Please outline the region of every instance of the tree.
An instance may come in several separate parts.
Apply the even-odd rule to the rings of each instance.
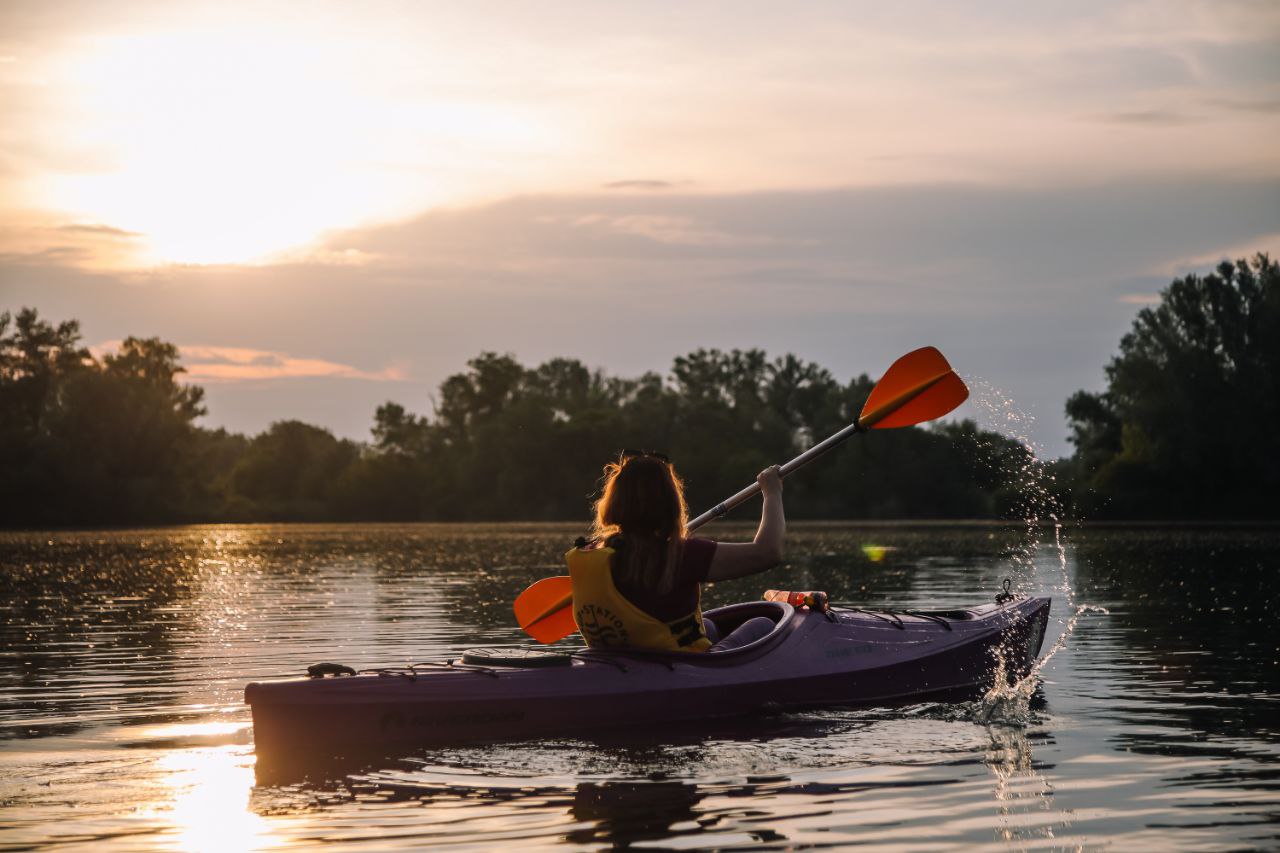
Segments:
[[[235,494],[252,502],[256,516],[279,520],[313,520],[333,518],[332,502],[340,479],[357,459],[359,449],[353,442],[336,438],[327,430],[295,420],[274,422],[268,430],[253,439],[231,473],[231,483]]]
[[[200,403],[204,390],[176,381],[182,371],[175,346],[156,339],[129,338],[122,343],[117,353],[105,355],[101,363],[67,378],[61,389],[60,405],[47,416],[47,435],[60,468],[58,479],[66,493],[59,504],[76,508],[76,516],[100,523],[125,523],[158,520],[175,521],[187,516],[201,487],[193,460],[196,431],[193,421],[205,412]]]
[[[9,523],[114,523],[179,519],[190,510],[200,483],[190,462],[195,418],[202,414],[202,389],[177,383],[181,368],[176,347],[156,339],[127,338],[118,350],[98,362],[81,346],[78,322],[68,320],[55,326],[41,320],[34,309],[22,309],[14,320],[7,312],[0,316],[0,461],[7,477],[0,502]]]
[[[0,313],[0,469],[3,473],[3,487],[0,491],[0,516],[9,524],[33,523],[42,518],[43,511],[56,506],[63,491],[57,477],[58,449],[51,443],[47,421],[60,405],[63,385],[70,376],[92,369],[93,362],[88,350],[80,346],[79,324],[74,320],[52,325],[40,319],[35,309],[23,308],[15,317],[8,312]]]
[[[1106,367],[1107,389],[1101,393],[1077,392],[1066,402],[1076,451],[1077,501],[1086,511],[1120,517],[1276,517],[1280,512],[1280,459],[1274,451],[1274,434],[1280,419],[1280,272],[1267,255],[1259,254],[1252,261],[1224,262],[1209,276],[1189,275],[1173,281],[1155,307],[1142,309],[1120,344],[1120,352]]]
[[[36,309],[23,308],[15,318],[7,311],[0,314],[0,427],[12,442],[11,431],[33,434],[41,428],[45,414],[57,404],[57,392],[64,378],[89,368],[93,363],[90,353],[78,344],[81,337],[77,320],[65,321],[55,326],[39,319]]]

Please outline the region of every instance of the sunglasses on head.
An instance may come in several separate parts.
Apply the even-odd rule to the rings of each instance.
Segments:
[[[646,450],[625,449],[621,451],[620,460],[624,462],[633,458],[642,457],[653,458],[669,464],[670,460],[666,455],[662,453]]]

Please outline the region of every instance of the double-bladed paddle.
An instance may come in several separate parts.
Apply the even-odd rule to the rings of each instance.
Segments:
[[[968,389],[936,348],[924,346],[896,360],[873,389],[856,421],[815,445],[780,467],[780,476],[785,477],[842,443],[855,434],[873,429],[905,427],[933,420],[951,412],[968,397]],[[518,622],[524,631],[541,643],[552,643],[576,631],[572,610],[572,584],[569,575],[541,579],[529,587],[515,600],[514,611]],[[686,527],[686,534],[723,515],[760,492],[759,483],[753,483],[706,512],[689,521]]]

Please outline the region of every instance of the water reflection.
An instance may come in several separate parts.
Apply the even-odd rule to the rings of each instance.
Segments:
[[[171,845],[181,850],[198,851],[252,850],[270,848],[282,842],[283,838],[265,817],[248,808],[253,782],[252,760],[242,751],[214,747],[168,751],[158,758],[157,767],[171,796],[153,805],[149,811],[144,809],[142,815],[171,828]]]
[[[1280,532],[1227,530],[1065,531],[1064,550],[1030,548],[1024,527],[797,524],[787,565],[764,577],[715,585],[707,605],[755,597],[764,587],[821,589],[852,605],[953,606],[987,599],[1005,575],[1022,575],[1023,590],[1059,593],[1065,578],[1081,603],[1105,606],[1111,616],[1083,618],[1061,653],[1050,661],[1021,725],[980,725],[965,704],[794,714],[645,733],[424,751],[274,778],[256,763],[240,691],[248,680],[293,673],[322,658],[364,667],[451,656],[470,645],[519,642],[509,603],[531,579],[554,573],[575,526],[255,526],[58,534],[0,534],[0,797],[6,806],[0,848],[111,840],[121,847],[265,847],[326,840],[343,846],[406,847],[775,846],[894,845],[1006,849],[1110,845],[1118,849],[1185,847],[1273,847],[1280,838],[1280,730],[1273,711],[1280,698],[1280,655],[1270,616],[1280,605]],[[1070,612],[1056,603],[1053,618],[1059,632]],[[718,535],[748,535],[749,527],[729,528]]]
[[[834,816],[886,841],[906,842],[934,822],[949,826],[954,815],[931,813],[919,792],[956,786],[968,800],[991,772],[999,779],[994,798],[1013,838],[1044,837],[1065,818],[1045,808],[1043,819],[1031,826],[1016,801],[1044,769],[1031,758],[1033,737],[1014,729],[987,729],[956,717],[949,706],[921,706],[897,710],[813,712],[690,728],[679,732],[619,732],[584,740],[558,740],[432,750],[370,768],[316,774],[304,783],[258,785],[254,806],[262,810],[336,808],[343,802],[376,822],[380,809],[387,820],[404,821],[403,808],[471,807],[500,820],[505,833],[512,815],[561,813],[575,825],[561,828],[571,844],[639,845],[661,840],[664,846],[682,846],[681,839],[719,846],[812,840],[813,833],[827,832]],[[498,831],[493,823],[473,826],[474,831]],[[990,783],[977,801],[992,801]],[[315,799],[299,802],[299,793],[308,791]]]
[[[1053,813],[1053,787],[1034,761],[1031,741],[1025,728],[1014,725],[995,725],[986,727],[991,740],[984,759],[995,779],[994,796],[998,806],[997,832],[999,840],[1023,847],[1032,846],[1033,842],[1054,838],[1054,825],[1062,823],[1060,817]]]
[[[695,807],[703,798],[695,785],[675,781],[671,782],[621,782],[583,783],[576,787],[570,812],[575,820],[590,825],[567,833],[567,840],[579,844],[595,844],[604,843],[624,847],[640,841],[664,839],[698,832],[701,828]]]

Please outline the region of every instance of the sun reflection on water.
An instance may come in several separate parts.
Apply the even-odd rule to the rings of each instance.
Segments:
[[[172,846],[177,849],[193,851],[259,850],[278,846],[282,837],[266,818],[250,810],[249,804],[254,782],[254,755],[242,746],[216,747],[172,750],[158,759],[157,764],[170,798],[144,811],[145,816],[169,827]],[[210,735],[224,724],[208,723],[179,727],[185,729],[209,729],[204,734]]]

